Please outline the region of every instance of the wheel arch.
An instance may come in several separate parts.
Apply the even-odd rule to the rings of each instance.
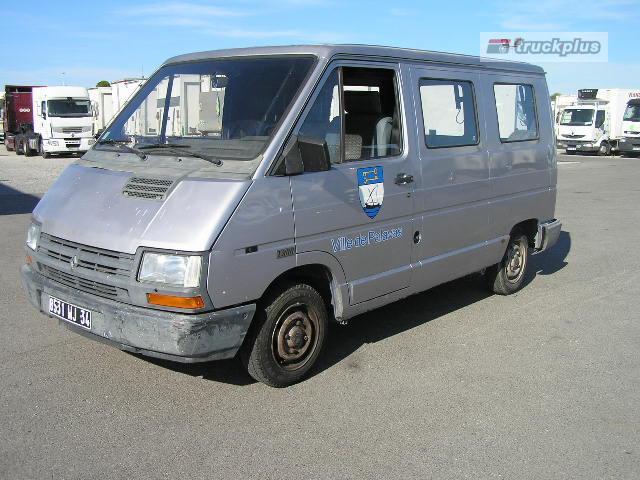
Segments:
[[[323,298],[328,311],[332,313],[331,317],[338,321],[342,319],[347,289],[344,274],[342,267],[336,258],[325,252],[308,252],[297,255],[296,266],[283,272],[269,283],[258,303],[264,302],[285,286],[293,282],[300,282],[308,284],[317,290]]]

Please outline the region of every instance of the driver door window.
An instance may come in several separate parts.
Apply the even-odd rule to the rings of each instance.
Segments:
[[[369,68],[341,67],[332,72],[321,89],[298,132],[298,135],[327,143],[331,164],[396,156],[401,155],[401,126],[397,82],[394,70]]]

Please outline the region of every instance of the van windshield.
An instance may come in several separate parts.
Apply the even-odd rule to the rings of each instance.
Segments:
[[[178,148],[187,148],[191,152],[221,159],[248,160],[256,158],[265,148],[314,63],[313,56],[280,56],[276,57],[259,57],[231,58],[170,65],[160,68],[124,108],[101,137],[96,148],[103,149],[114,148],[114,143],[123,143],[135,148],[145,148],[146,153],[176,155],[170,148],[160,148],[168,145]]]
[[[90,101],[87,99],[67,98],[65,99],[59,99],[49,100],[47,103],[47,109],[49,117],[82,117],[91,116],[90,109]]]
[[[593,120],[594,110],[592,109],[566,109],[562,114],[560,125],[576,126],[587,126],[592,124]]]

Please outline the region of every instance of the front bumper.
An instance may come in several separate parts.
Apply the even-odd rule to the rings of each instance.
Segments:
[[[538,253],[547,250],[556,244],[560,236],[562,224],[558,219],[554,219],[549,221],[538,224],[538,231],[535,240],[535,253]]]
[[[586,144],[588,142],[582,143],[566,140],[558,140],[557,145],[556,145],[558,149],[564,149],[570,152],[576,151],[585,152],[597,152],[599,149],[599,145],[590,142],[588,147]]]
[[[619,141],[619,151],[622,153],[640,153],[640,138],[626,138],[626,139]]]
[[[60,138],[42,139],[42,145],[43,151],[47,153],[62,153],[79,152],[83,153],[89,150],[93,143],[93,137],[85,137],[81,138]]]
[[[74,324],[59,320],[66,327],[89,338],[110,344],[122,350],[185,363],[191,363],[230,358],[234,356],[242,344],[256,309],[255,304],[245,305],[228,309],[198,314],[185,314],[154,310],[130,305],[84,293],[56,283],[34,271],[29,265],[23,265],[22,270],[22,280],[30,301],[42,313],[47,314],[42,305],[47,305],[50,296],[92,311],[92,328],[90,332]]]

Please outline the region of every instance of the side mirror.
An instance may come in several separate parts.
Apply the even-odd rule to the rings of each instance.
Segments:
[[[42,114],[41,115],[44,120],[46,120],[47,116],[46,112],[42,112]]]

